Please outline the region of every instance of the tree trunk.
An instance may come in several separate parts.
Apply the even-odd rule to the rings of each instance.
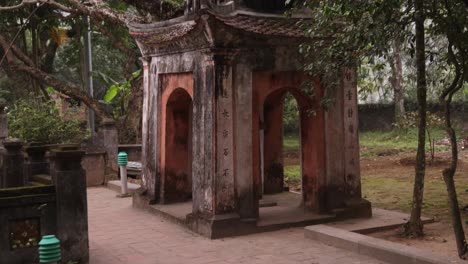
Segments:
[[[415,12],[416,42],[416,56],[417,78],[417,95],[419,119],[418,124],[418,146],[416,158],[415,175],[412,206],[410,219],[405,226],[405,233],[409,236],[423,236],[423,225],[421,219],[421,215],[424,187],[424,182],[426,161],[425,154],[426,132],[426,112],[427,104],[426,100],[427,94],[426,73],[425,56],[425,33],[424,24],[425,20],[424,11],[424,0],[414,0]]]
[[[397,121],[401,119],[405,114],[404,97],[404,93],[402,71],[401,48],[401,41],[398,35],[393,44],[393,57],[391,65],[392,75],[392,83],[394,95],[395,113],[395,120]]]
[[[448,59],[455,67],[455,77],[450,86],[445,89],[444,90],[439,98],[439,102],[443,106],[443,110],[445,121],[445,128],[451,144],[451,161],[449,166],[443,170],[443,178],[447,188],[448,197],[452,219],[452,224],[457,245],[457,250],[460,258],[464,259],[468,259],[468,249],[460,213],[459,205],[455,186],[454,177],[457,169],[458,161],[458,147],[456,137],[456,133],[452,126],[451,117],[451,104],[453,95],[460,90],[463,86],[465,71],[464,67],[466,67],[463,58],[461,63],[459,63],[453,51],[451,38],[449,36],[448,55]],[[450,10],[448,4],[446,5],[450,15]]]
[[[448,198],[450,207],[450,211],[452,216],[452,224],[456,240],[458,253],[460,258],[465,259],[468,257],[467,246],[465,238],[465,235],[461,218],[458,200],[455,186],[454,177],[457,168],[458,154],[458,148],[456,140],[456,134],[454,129],[452,128],[451,119],[450,107],[451,99],[446,100],[441,100],[443,104],[446,127],[446,131],[451,143],[451,161],[450,166],[443,171],[443,178],[447,188]]]

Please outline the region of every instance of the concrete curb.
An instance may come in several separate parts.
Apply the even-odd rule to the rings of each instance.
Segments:
[[[122,192],[121,191],[121,181],[119,180],[116,180],[112,181],[108,181],[106,187],[118,193]],[[139,185],[128,182],[128,193],[131,194],[135,193],[136,190],[140,187]]]
[[[305,228],[305,237],[339,248],[348,250],[353,252],[371,257],[386,262],[394,264],[437,264],[462,263],[457,260],[452,260],[442,256],[434,254],[430,252],[392,242],[363,235],[324,225],[314,225]]]

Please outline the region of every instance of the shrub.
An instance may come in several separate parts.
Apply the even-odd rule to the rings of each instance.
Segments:
[[[64,120],[53,100],[46,102],[33,98],[18,100],[8,112],[9,132],[9,136],[19,138],[28,142],[37,142],[45,144],[72,143],[78,143],[87,137],[86,129],[82,129],[81,122],[77,119]]]

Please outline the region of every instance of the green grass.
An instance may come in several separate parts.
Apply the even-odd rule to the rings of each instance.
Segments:
[[[301,178],[300,165],[288,165],[290,166],[285,166],[284,169],[285,180],[288,182],[293,182],[297,183],[301,181]]]
[[[366,159],[361,163],[362,173],[361,181],[362,185],[363,197],[372,202],[375,207],[406,212],[410,212],[412,199],[413,187],[414,167],[395,164],[393,166],[390,160],[388,164],[379,162],[370,164],[384,166],[381,168],[366,169]],[[417,146],[417,129],[409,129],[405,131],[398,130],[379,132],[364,132],[360,133],[361,158],[393,155],[397,155],[400,153],[415,153]],[[426,174],[423,213],[426,216],[434,217],[448,221],[450,216],[445,183],[441,176],[442,167],[436,167],[428,166]],[[465,171],[465,167],[460,164],[459,173],[455,176],[459,202],[461,207],[468,204],[468,194],[464,191],[468,189],[468,176]],[[299,158],[284,167],[285,181],[293,183],[300,183],[300,171]],[[299,148],[299,140],[297,136],[284,136],[284,151],[297,151]],[[437,141],[445,137],[445,131],[441,129],[434,129],[430,132]],[[436,146],[436,151],[447,150],[448,146]],[[367,162],[375,162],[374,159],[367,159]]]
[[[418,139],[418,130],[415,128],[404,130],[378,131],[361,132],[360,135],[361,157],[385,156],[402,152],[411,152],[416,151]],[[444,129],[437,128],[430,130],[432,138],[439,140],[446,136]],[[437,151],[449,149],[445,146],[436,146]],[[429,141],[426,139],[426,147],[429,152]]]
[[[285,151],[289,151],[298,150],[299,148],[299,139],[297,135],[285,135],[283,141],[283,146]]]
[[[363,197],[371,201],[374,207],[406,212],[410,213],[412,199],[413,185],[410,177],[402,179],[379,176],[365,176],[364,174],[361,180],[362,183]],[[446,189],[444,181],[440,178],[426,179],[425,184],[423,208],[423,215],[440,219],[448,220],[450,216]],[[461,207],[468,204],[468,195],[465,191],[468,187],[468,181],[465,179],[459,179],[456,183],[459,203]],[[412,170],[407,172],[411,174]]]
[[[361,157],[368,157],[383,156],[400,153],[416,151],[417,147],[418,131],[415,127],[405,130],[376,131],[362,132],[360,134]],[[293,151],[299,149],[299,139],[297,135],[285,135],[283,145],[285,151]],[[434,139],[439,140],[446,137],[445,130],[438,128],[431,130],[431,135]],[[436,146],[436,151],[448,150],[448,146]],[[426,147],[429,152],[429,143],[426,139]]]

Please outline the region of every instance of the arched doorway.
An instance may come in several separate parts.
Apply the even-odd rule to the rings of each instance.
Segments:
[[[323,183],[325,179],[325,152],[324,119],[323,111],[318,106],[317,99],[306,94],[298,88],[285,86],[272,86],[263,96],[259,96],[257,105],[259,122],[258,142],[259,169],[260,175],[257,189],[261,194],[259,198],[259,226],[284,223],[297,221],[302,222],[312,221],[321,217],[318,213],[323,212],[325,200],[323,194]],[[285,95],[297,103],[298,124],[296,134],[296,167],[297,187],[296,192],[285,187],[284,130]]]
[[[300,111],[296,98],[290,93],[286,93],[283,100],[283,143],[283,162],[285,190],[288,190],[292,192],[301,192],[302,190],[301,152]]]
[[[165,115],[165,131],[164,135],[165,139],[164,152],[165,155],[162,180],[164,203],[170,203],[186,201],[192,199],[192,99],[188,93],[183,88],[177,88],[172,92],[167,100]]]
[[[261,172],[262,190],[263,194],[270,194],[281,193],[289,190],[289,186],[285,184],[285,161],[290,165],[294,165],[294,180],[296,185],[301,185],[302,168],[301,167],[301,135],[300,131],[301,115],[297,97],[302,95],[292,88],[288,89],[285,88],[276,90],[267,96],[260,112],[261,116],[260,138],[261,144]],[[294,119],[289,121],[288,126],[285,126],[287,119]],[[286,139],[291,146],[285,145]],[[299,191],[303,188],[299,187]],[[289,171],[292,168],[288,167]]]

